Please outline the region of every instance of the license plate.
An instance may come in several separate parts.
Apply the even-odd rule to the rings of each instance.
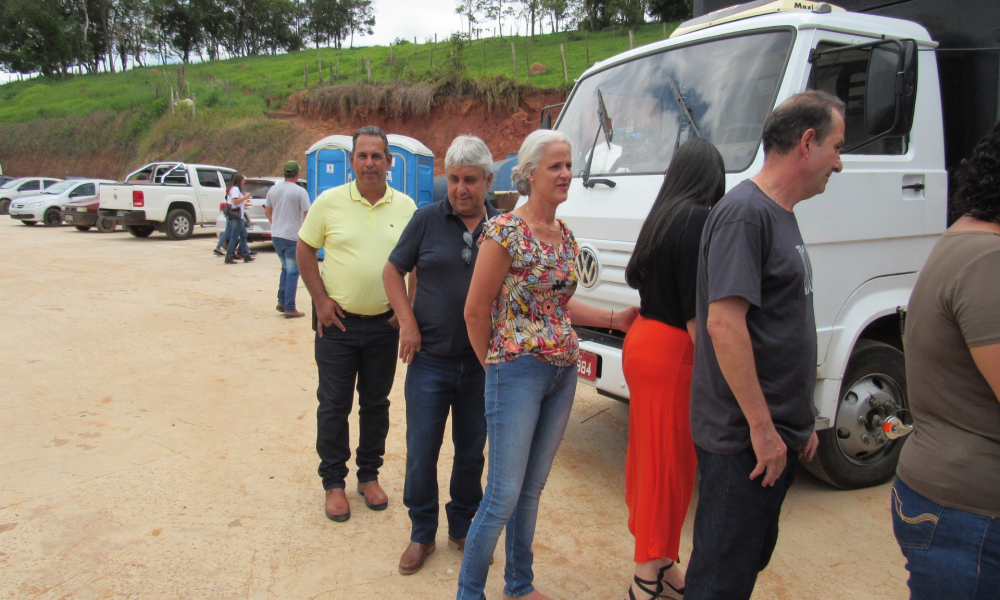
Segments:
[[[70,222],[68,221],[73,221],[74,219],[72,215],[64,215],[64,220]]]
[[[592,382],[596,381],[598,357],[596,355],[586,352],[580,350],[580,356],[577,363],[578,375],[579,377]]]

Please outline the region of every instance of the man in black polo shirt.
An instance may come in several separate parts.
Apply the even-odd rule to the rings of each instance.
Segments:
[[[384,287],[400,326],[399,358],[409,365],[405,381],[407,458],[403,500],[411,520],[411,542],[400,559],[399,571],[406,576],[417,572],[434,549],[439,514],[437,462],[449,411],[452,415],[452,437],[455,448],[447,513],[449,546],[464,551],[465,537],[483,495],[481,482],[487,433],[484,398],[485,373],[471,346],[462,315],[478,252],[477,240],[486,221],[499,213],[486,202],[486,193],[492,181],[492,155],[483,141],[473,136],[460,136],[453,141],[445,157],[449,201],[434,203],[417,211],[403,232],[383,272]],[[417,285],[412,307],[403,278],[407,272]]]

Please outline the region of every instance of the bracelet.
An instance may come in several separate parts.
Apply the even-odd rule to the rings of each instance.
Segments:
[[[613,325],[612,327],[613,320],[614,312],[615,311],[611,310],[611,316],[609,320],[609,329],[613,329]]]

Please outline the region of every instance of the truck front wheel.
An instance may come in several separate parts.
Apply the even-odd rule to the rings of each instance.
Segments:
[[[170,239],[177,240],[181,240],[188,239],[193,234],[194,221],[193,217],[188,211],[181,209],[176,209],[169,212],[165,225],[165,233]]]
[[[819,447],[813,460],[802,464],[819,478],[835,486],[846,489],[855,489],[874,486],[893,478],[904,438],[890,441],[882,430],[882,424],[886,417],[895,415],[910,423],[908,405],[904,354],[894,347],[874,340],[860,340],[851,355],[842,384],[840,398],[833,427],[818,432]]]
[[[127,225],[126,230],[133,236],[139,238],[148,238],[155,230],[154,226],[144,225]]]
[[[43,216],[45,226],[52,227],[60,226],[62,223],[62,215],[58,209],[49,209]]]

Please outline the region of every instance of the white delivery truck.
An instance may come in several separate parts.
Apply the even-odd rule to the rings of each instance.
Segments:
[[[220,205],[225,203],[225,190],[236,171],[225,167],[168,162],[158,162],[149,164],[127,175],[124,183],[101,184],[99,216],[120,222],[131,235],[142,238],[150,236],[155,230],[164,233],[171,239],[182,240],[191,237],[195,226],[214,227],[220,211]]]
[[[819,477],[844,489],[873,485],[891,478],[903,440],[895,440],[882,429],[887,417],[908,418],[902,335],[908,298],[923,263],[948,222],[949,168],[957,164],[997,118],[997,40],[1000,18],[994,0],[957,3],[922,0],[854,2],[918,16],[940,30],[965,30],[954,21],[964,18],[982,38],[954,35],[948,41],[967,54],[947,55],[924,26],[911,20],[847,11],[824,3],[783,1],[749,3],[687,21],[667,40],[637,48],[594,65],[577,81],[554,126],[572,139],[576,172],[568,198],[558,211],[575,233],[580,246],[578,298],[612,310],[639,303],[637,293],[625,284],[624,269],[674,150],[689,137],[701,136],[712,141],[725,157],[727,189],[757,173],[763,165],[761,125],[773,107],[799,91],[822,88],[847,102],[844,172],[832,176],[824,194],[797,205],[795,211],[812,260],[818,340],[817,384],[814,399],[821,445],[816,459],[806,466]],[[603,394],[627,401],[629,393],[621,366],[622,337],[614,332],[578,327],[583,352],[578,374]],[[965,72],[938,73],[946,57],[963,60]],[[551,116],[543,113],[542,126],[551,126]]]

